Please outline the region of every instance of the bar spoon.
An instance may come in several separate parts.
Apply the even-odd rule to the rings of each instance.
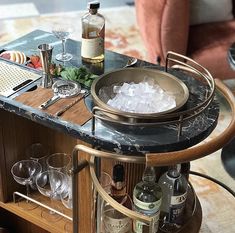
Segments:
[[[137,58],[132,57],[130,58],[129,58],[126,64],[123,68],[126,68],[132,66],[136,64],[138,60]]]

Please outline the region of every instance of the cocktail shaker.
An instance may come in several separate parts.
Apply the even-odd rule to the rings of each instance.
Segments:
[[[42,66],[43,73],[42,74],[42,81],[41,86],[44,88],[48,88],[52,86],[53,82],[52,75],[51,77],[50,70],[50,66],[52,58],[52,56],[53,46],[52,46],[48,44],[40,44],[38,47],[40,54],[40,55]]]

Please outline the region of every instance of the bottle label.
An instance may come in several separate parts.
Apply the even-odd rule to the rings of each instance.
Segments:
[[[176,223],[180,224],[182,221],[181,216],[182,216],[185,205],[185,203],[187,196],[187,192],[182,195],[176,196],[172,196],[171,199],[171,205],[170,207],[168,221],[172,223]]]
[[[153,202],[149,203],[141,201],[137,199],[135,194],[134,192],[133,199],[134,205],[141,209],[145,210],[150,211],[153,213],[159,212],[158,211],[160,208],[161,203],[161,199],[155,202]]]
[[[114,218],[107,216],[105,213],[104,217],[103,222],[104,220],[104,225],[105,233],[126,233],[131,231],[132,222],[130,218],[123,215],[123,217],[118,217],[118,213],[117,215],[116,218]],[[118,212],[117,210],[116,212]]]
[[[144,231],[144,226],[147,226],[147,224],[143,222],[136,220],[135,222],[134,220],[133,226],[134,232],[137,233],[143,233]],[[159,223],[159,219],[160,211],[158,211],[153,217],[153,223],[154,221],[153,228],[152,230],[151,228],[151,232],[157,232],[158,230]]]
[[[92,58],[97,57],[104,54],[104,39],[100,37],[96,37],[98,38],[94,38],[88,39],[82,38],[81,55],[82,57],[87,58]]]
[[[172,196],[171,199],[171,205],[177,205],[181,204],[185,202],[187,197],[187,192],[184,193],[184,194],[176,196]]]

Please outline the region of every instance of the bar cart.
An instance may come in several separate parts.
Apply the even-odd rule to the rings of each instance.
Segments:
[[[73,155],[74,174],[73,187],[74,202],[73,219],[78,219],[78,221],[74,221],[74,232],[77,232],[79,223],[78,212],[78,195],[79,193],[77,183],[78,179],[76,174],[86,166],[90,166],[90,174],[94,187],[94,192],[113,207],[133,220],[138,220],[143,222],[150,227],[145,232],[152,232],[151,230],[154,219],[130,210],[121,205],[110,197],[101,185],[98,178],[102,169],[101,162],[102,159],[113,160],[118,162],[127,163],[126,167],[132,180],[129,180],[129,190],[132,191],[134,184],[140,180],[140,175],[144,168],[136,164],[141,164],[147,166],[153,166],[157,167],[168,166],[174,164],[189,162],[212,153],[224,146],[225,143],[231,139],[234,133],[234,116],[229,126],[222,134],[206,143],[201,144],[181,150],[169,152],[155,153],[146,153],[145,157],[141,156],[126,155],[104,151],[90,148],[83,145],[78,145],[74,148]],[[185,224],[175,232],[199,232],[202,219],[202,210],[198,199],[192,186],[189,195],[186,213]],[[96,118],[117,124],[122,124],[128,127],[128,125],[135,126],[145,126],[147,125],[133,121],[134,123],[120,121],[120,118],[111,119],[102,113],[116,114],[114,112],[95,107],[93,110],[93,115],[92,130],[95,134],[95,122]],[[234,107],[233,94],[226,90],[227,89],[220,80],[216,80],[216,87],[224,96],[228,101],[232,111],[232,115],[234,115]],[[189,71],[198,72],[189,65],[185,65],[171,57],[171,56],[176,54],[170,52],[168,55],[165,70],[167,70],[167,63],[170,61],[174,61],[179,64],[174,66]],[[79,159],[79,153],[86,152],[91,156],[90,161],[82,159]],[[182,116],[178,122],[178,135],[182,135],[182,125],[184,121]],[[98,222],[96,227],[99,229],[99,222],[100,214],[96,215],[92,215],[93,221]],[[212,93],[207,93],[209,97],[205,101],[206,109],[210,104],[210,94],[214,95],[212,90]],[[193,114],[194,116],[202,113],[202,104]],[[94,198],[93,208],[95,208],[97,200]],[[96,111],[101,111],[101,114],[96,114]],[[189,208],[193,208],[192,213],[191,214]],[[213,80],[211,86],[213,91]],[[154,124],[148,122],[152,127]],[[166,123],[161,121],[160,124]],[[183,57],[185,60],[189,58]],[[172,125],[172,117],[170,120]],[[165,232],[160,230],[157,232]],[[191,202],[194,198],[194,203]],[[189,115],[193,113],[190,111]]]
[[[138,123],[143,132],[136,132],[136,121],[121,124],[113,119],[107,119],[107,114],[113,113],[93,105],[91,94],[60,117],[53,115],[64,105],[70,103],[70,99],[63,99],[43,112],[37,107],[52,95],[52,90],[38,87],[34,88],[36,81],[14,93],[11,97],[0,96],[1,112],[1,129],[0,139],[2,143],[0,160],[3,165],[0,170],[0,204],[2,216],[6,216],[5,222],[9,222],[9,218],[13,218],[19,232],[65,232],[64,227],[67,222],[65,218],[55,224],[41,218],[41,208],[30,211],[21,210],[18,205],[12,201],[12,194],[16,191],[21,192],[21,187],[15,183],[10,173],[10,169],[14,162],[25,158],[24,150],[27,145],[39,141],[46,145],[51,147],[53,151],[73,152],[73,171],[74,175],[73,182],[73,212],[65,210],[65,214],[73,218],[73,224],[74,232],[96,232],[96,205],[97,191],[102,198],[108,201],[111,205],[132,218],[140,219],[145,222],[151,224],[151,219],[120,206],[105,193],[98,181],[99,173],[102,169],[109,172],[114,163],[121,162],[126,165],[128,190],[131,194],[133,187],[140,179],[145,164],[158,167],[167,166],[173,163],[182,163],[197,159],[213,152],[222,147],[231,138],[235,131],[234,108],[234,98],[230,91],[220,82],[216,80],[216,86],[209,73],[205,72],[203,81],[192,78],[178,69],[193,70],[179,61],[173,68],[165,68],[139,61],[137,66],[150,66],[163,72],[167,71],[185,82],[193,95],[189,99],[186,107],[181,111],[181,115],[177,113],[170,117],[170,122],[164,122],[166,116],[159,122],[152,122],[149,127],[149,123],[143,122]],[[215,87],[224,97],[231,107],[233,117],[229,126],[221,135],[206,143],[197,144],[206,138],[216,127],[219,113],[219,103],[214,99]],[[4,50],[13,47],[23,51],[27,54],[31,48],[36,48],[38,44],[44,42],[54,43],[56,39],[49,33],[37,30],[5,46]],[[198,199],[193,197],[193,189],[191,189],[192,202],[188,203],[190,211],[196,206],[194,213],[181,232],[198,232],[201,224],[202,214]],[[103,67],[107,72],[123,67],[129,58],[123,55],[106,51],[106,59]],[[68,51],[80,55],[80,43],[68,39]],[[67,65],[78,66],[82,64],[79,56]],[[46,198],[39,197],[41,202],[47,202]],[[169,62],[174,62],[174,58],[169,57]],[[30,41],[25,48],[25,41]],[[197,101],[202,98],[202,105]],[[195,88],[200,83],[200,88]],[[29,70],[33,72],[39,74],[34,70]]]

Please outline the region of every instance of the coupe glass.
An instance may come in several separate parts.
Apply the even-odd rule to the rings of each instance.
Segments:
[[[58,171],[45,171],[38,175],[36,179],[36,184],[38,189],[41,194],[50,198],[51,202],[51,207],[58,211],[62,212],[62,211],[59,207],[53,200],[56,200],[58,196],[63,196],[67,195],[68,182],[67,177],[66,175]],[[41,213],[42,217],[48,220],[48,221],[55,222],[61,219],[62,216],[61,216],[50,210],[44,209]]]
[[[66,52],[66,41],[69,37],[69,36],[72,31],[70,25],[59,24],[54,26],[53,25],[52,32],[56,38],[60,39],[62,42],[62,53],[58,54],[55,56],[56,60],[64,62],[71,60],[73,57],[73,55],[69,53]]]
[[[29,196],[30,189],[30,185],[32,185],[36,177],[41,173],[42,169],[42,168],[39,162],[31,160],[22,160],[17,162],[12,166],[11,171],[11,172],[15,181],[20,184],[26,186],[26,195]],[[25,209],[33,209],[37,207],[37,206],[35,203],[31,202],[28,200],[24,201],[26,202],[20,202],[19,205]]]

